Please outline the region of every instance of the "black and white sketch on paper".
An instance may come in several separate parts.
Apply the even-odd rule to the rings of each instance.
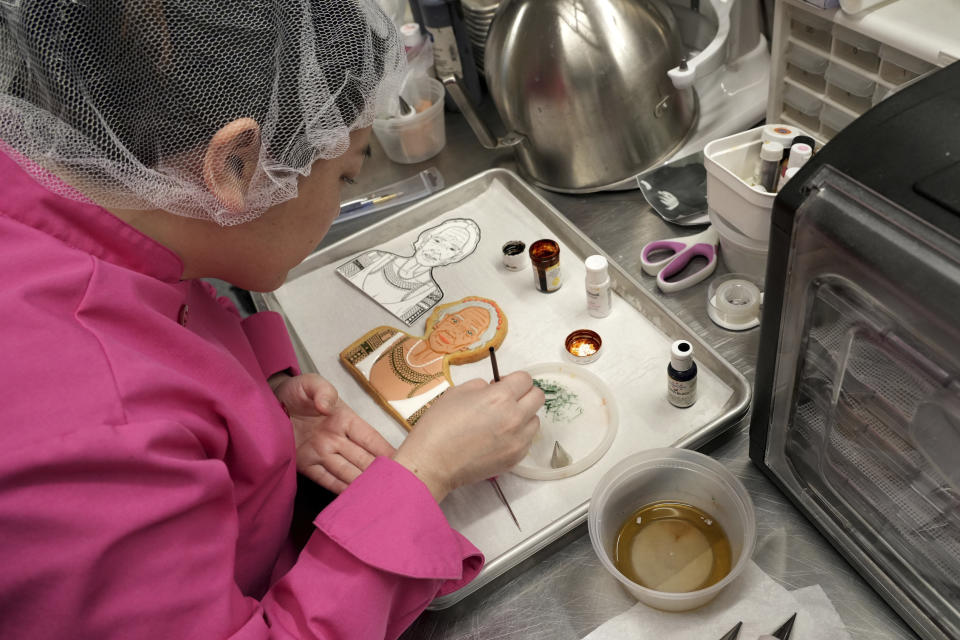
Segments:
[[[391,313],[409,326],[440,302],[444,294],[433,277],[433,269],[461,261],[474,252],[480,239],[480,227],[470,218],[452,218],[421,232],[414,244],[412,256],[404,256],[377,249],[367,251],[338,266],[337,272],[363,291]]]

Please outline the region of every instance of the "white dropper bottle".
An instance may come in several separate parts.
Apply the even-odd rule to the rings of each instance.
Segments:
[[[608,263],[606,258],[600,255],[591,255],[585,260],[586,274],[585,283],[588,313],[594,317],[600,318],[608,316],[612,309],[612,295],[608,270]]]

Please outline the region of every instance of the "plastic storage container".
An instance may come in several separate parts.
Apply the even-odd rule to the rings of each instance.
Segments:
[[[388,157],[394,162],[408,164],[424,161],[438,154],[445,145],[444,108],[444,98],[445,92],[443,84],[435,79],[427,77],[419,77],[407,83],[401,94],[410,105],[419,110],[419,106],[427,104],[424,109],[413,115],[382,119],[376,119],[373,124],[373,132]]]
[[[832,39],[832,23],[828,20],[798,10],[790,15],[790,32],[792,36],[802,41],[826,52],[830,51]]]
[[[824,104],[820,114],[821,130],[825,135],[831,137],[855,120],[857,116],[846,111],[829,104]]]
[[[879,52],[880,60],[879,74],[882,79],[896,85],[903,84],[935,68],[932,64],[886,45],[881,45]]]
[[[784,114],[799,124],[812,130],[816,130],[819,123],[818,117],[823,105],[819,97],[795,85],[789,84],[785,86],[783,98],[784,106]]]
[[[787,65],[786,70],[787,77],[807,86],[816,91],[823,92],[826,87],[826,81],[824,75],[829,62],[829,59],[791,41],[786,54]]]
[[[706,455],[684,449],[662,448],[648,450],[629,456],[610,469],[600,480],[591,497],[587,519],[591,543],[602,565],[639,601],[656,608],[668,611],[686,611],[703,605],[711,600],[741,574],[750,560],[756,540],[756,523],[754,507],[743,484],[720,463]],[[652,503],[667,500],[689,504],[713,516],[723,529],[729,540],[732,554],[730,571],[723,579],[707,588],[685,593],[669,593],[646,588],[630,580],[616,568],[613,557],[618,531],[627,518],[638,509]]]
[[[830,62],[825,75],[827,83],[827,95],[841,104],[861,113],[865,111],[871,107],[874,93],[876,88],[876,81],[835,62]]]
[[[720,258],[730,272],[749,275],[761,284],[765,281],[766,266],[768,255],[768,240],[757,240],[744,235],[732,227],[713,210],[708,209],[708,215],[714,229],[719,236],[720,250]]]
[[[857,32],[839,25],[834,25],[833,29],[834,43],[834,54],[840,59],[851,63],[869,72],[876,72],[879,67],[880,61],[879,52],[881,44],[876,40]]]
[[[704,163],[707,173],[707,195],[708,207],[725,220],[729,226],[749,238],[764,242],[768,239],[770,223],[770,212],[775,195],[753,185],[753,174],[759,158],[762,126],[709,142],[704,149]],[[807,131],[797,127],[791,127],[795,135],[810,135]]]

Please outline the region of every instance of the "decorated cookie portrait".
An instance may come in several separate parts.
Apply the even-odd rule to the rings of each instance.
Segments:
[[[478,361],[487,355],[490,347],[499,348],[507,332],[507,318],[494,300],[477,297],[466,297],[460,300],[436,307],[427,319],[425,336],[417,337],[392,327],[380,326],[370,331],[340,353],[340,361],[371,395],[396,419],[409,430],[430,406],[431,402],[453,385],[449,366]]]

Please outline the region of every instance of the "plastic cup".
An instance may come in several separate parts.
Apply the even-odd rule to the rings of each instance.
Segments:
[[[392,161],[403,164],[409,164],[421,162],[438,154],[445,146],[444,101],[445,90],[442,83],[430,77],[423,76],[407,82],[401,94],[408,103],[419,111],[416,114],[389,118],[376,118],[373,124],[373,132],[386,154]],[[430,105],[420,110],[426,104]]]
[[[663,448],[644,451],[627,457],[612,468],[602,477],[593,493],[588,510],[588,529],[592,545],[603,566],[640,602],[664,611],[685,611],[705,605],[743,572],[752,555],[756,537],[756,520],[752,502],[743,484],[720,463],[706,455],[684,449]],[[615,542],[620,528],[629,516],[642,507],[660,501],[671,501],[689,504],[713,516],[723,529],[729,540],[732,555],[730,572],[718,582],[704,589],[683,593],[663,592],[641,586],[623,575],[614,564]]]

